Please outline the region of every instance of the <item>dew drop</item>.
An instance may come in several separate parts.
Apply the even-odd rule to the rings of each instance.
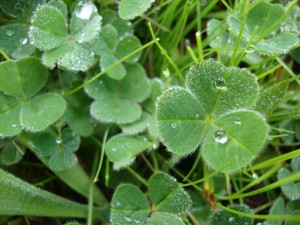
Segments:
[[[116,148],[112,148],[112,151],[115,152],[118,150]]]
[[[253,179],[258,179],[258,175],[255,173],[253,173],[252,176]]]
[[[234,217],[230,217],[228,221],[231,223],[232,223],[236,220],[235,219]]]
[[[24,45],[28,42],[28,40],[25,36],[25,38],[21,38],[20,41],[21,44]]]
[[[6,30],[6,35],[10,37],[14,34],[14,31],[10,30]]]
[[[119,202],[117,202],[116,205],[117,207],[121,207],[121,203]]]
[[[203,6],[207,5],[207,0],[201,0],[200,2],[201,6]]]
[[[220,77],[216,79],[215,83],[215,87],[219,89],[225,89],[226,87],[226,82],[224,78],[222,77]]]
[[[63,143],[62,142],[62,139],[59,137],[56,138],[56,143],[59,144]]]
[[[12,127],[15,128],[18,126],[16,124],[12,124]]]
[[[89,2],[86,2],[82,1],[78,4],[78,8],[74,11],[76,16],[79,18],[86,20],[90,19],[91,15],[95,12],[97,11],[97,9],[94,4],[93,4]]]
[[[125,219],[124,217],[125,221],[130,222],[132,221],[130,217],[126,216],[125,215]]]
[[[172,123],[171,126],[172,128],[176,128],[177,126],[177,124],[176,123]]]
[[[238,117],[236,117],[234,123],[238,125],[241,125],[242,123],[240,118]]]
[[[195,117],[196,117],[196,119],[200,118],[200,114],[197,113]]]
[[[216,131],[214,135],[214,140],[219,143],[224,144],[227,142],[228,138],[227,133],[223,130],[222,129],[217,131]]]

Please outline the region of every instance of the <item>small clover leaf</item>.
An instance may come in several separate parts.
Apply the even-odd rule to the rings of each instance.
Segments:
[[[19,19],[22,20],[28,21],[30,18],[34,10],[40,6],[41,5],[45,3],[45,0],[12,0],[8,1],[4,0],[0,0],[0,8],[6,13],[11,16]]]
[[[0,48],[4,50],[10,56],[15,59],[18,59],[26,57],[32,54],[35,49],[35,47],[30,43],[28,39],[27,34],[29,30],[29,26],[28,26],[24,24],[10,24],[8,25],[2,26],[0,29]]]
[[[42,158],[49,157],[49,167],[53,170],[58,171],[69,168],[73,166],[77,163],[77,159],[74,153],[79,148],[80,142],[80,137],[71,130],[67,128],[62,131],[61,137],[48,132],[45,132],[38,135],[34,142],[37,151],[37,155]]]
[[[212,215],[210,218],[210,223],[211,225],[228,224],[247,224],[251,225],[253,222],[253,218],[245,217],[242,216],[222,209],[213,214]],[[247,206],[243,205],[238,205],[236,206],[231,206],[227,207],[229,208],[236,211],[249,214],[249,215],[253,215],[253,211]]]
[[[251,47],[257,51],[262,53],[274,55],[282,54],[286,54],[288,51],[299,43],[299,38],[293,34],[288,31],[280,32],[276,33],[280,26],[285,26],[284,19],[289,15],[281,5],[264,2],[260,2],[253,4],[249,11],[242,34],[246,41],[250,40],[253,44]],[[237,37],[241,29],[243,22],[237,15],[232,14],[228,16],[227,21],[229,25],[230,30],[236,34]],[[276,32],[275,34],[271,32]]]
[[[288,199],[292,200],[296,200],[300,199],[300,183],[298,182],[294,182],[296,183],[289,183],[281,186],[281,189],[284,194]],[[290,170],[286,168],[281,168],[278,172],[277,176],[278,180],[280,180],[286,178],[292,174],[300,171],[300,157],[296,157],[291,160],[291,170]]]
[[[85,90],[88,95],[97,100],[92,103],[90,108],[91,114],[95,119],[108,123],[116,123],[121,124],[130,123],[138,120],[141,116],[142,111],[139,103],[146,99],[150,94],[150,84],[147,78],[144,69],[140,65],[135,63],[136,64],[129,64],[125,67],[128,73],[126,77],[121,80],[115,80],[108,77],[104,77],[86,86],[85,85]]]
[[[136,186],[129,184],[123,184],[118,187],[113,195],[112,202],[111,218],[113,224],[144,224],[148,225],[165,224],[171,224],[182,225],[184,224],[182,220],[179,216],[187,211],[191,203],[190,195],[178,184],[174,178],[165,173],[159,172],[151,176],[148,187],[149,189],[149,196],[152,203],[151,209],[146,197]]]
[[[47,71],[40,63],[36,58],[28,57],[30,58],[26,58],[16,61],[7,61],[0,64],[0,90],[5,93],[19,99],[23,100],[28,98],[32,96],[36,93],[45,85],[47,78]]]
[[[1,162],[2,163],[7,166],[9,166],[17,163],[22,159],[23,155],[21,151],[23,150],[18,149],[19,147],[12,143],[8,143],[3,149],[3,150],[0,156]]]
[[[149,181],[149,194],[156,211],[165,212],[175,214],[180,214],[186,212],[190,206],[191,202],[190,195],[186,192],[174,178],[162,172],[158,172],[151,177]]]
[[[119,10],[119,14],[122,19],[127,20],[131,20],[147,11],[155,0],[122,0],[120,1]]]
[[[55,93],[49,93],[37,96],[30,101],[22,107],[20,115],[20,121],[23,128],[24,129],[32,132],[36,132],[41,131],[45,129],[56,121],[62,116],[64,112],[66,107],[66,103],[64,99],[59,95]]]
[[[66,5],[60,0],[58,1],[51,1],[37,9],[32,18],[32,23],[29,34],[31,41],[35,47],[43,51],[45,51],[42,57],[42,61],[47,67],[52,68],[57,64],[59,66],[68,70],[81,71],[85,71],[92,65],[94,58],[94,52],[87,45],[97,37],[101,28],[101,16],[98,15],[96,6],[89,2],[79,2],[72,15],[70,25],[70,34],[68,30]]]
[[[157,103],[156,116],[160,140],[167,146],[168,150],[181,155],[193,152],[201,143],[202,155],[206,163],[215,170],[221,170],[225,172],[232,172],[245,166],[253,160],[262,148],[267,137],[268,126],[262,117],[256,112],[250,110],[255,103],[258,97],[258,85],[255,77],[245,70],[234,68],[227,68],[215,61],[209,60],[198,66],[194,66],[189,70],[186,81],[186,88],[178,87],[173,87],[167,90],[162,94]]]
[[[130,165],[133,161],[135,159],[136,155],[142,152],[153,145],[144,137],[140,136],[132,136],[121,134],[113,137],[107,142],[106,147],[106,153],[109,159],[114,163],[113,165],[114,169],[119,169],[122,167]]]
[[[111,219],[113,224],[131,225],[135,223],[138,224],[142,224],[146,219],[150,213],[150,207],[146,197],[136,186],[129,184],[121,184],[116,190],[113,196],[111,206]]]

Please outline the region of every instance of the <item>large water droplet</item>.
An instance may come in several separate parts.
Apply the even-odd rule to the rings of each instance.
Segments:
[[[21,44],[24,45],[28,42],[28,40],[25,36],[24,38],[21,38],[20,41]]]
[[[10,37],[14,34],[14,31],[10,30],[6,30],[6,35]]]
[[[228,221],[231,223],[232,223],[236,220],[235,219],[234,217],[230,217]]]
[[[89,20],[91,16],[95,11],[96,13],[97,9],[94,4],[93,4],[89,2],[85,2],[83,1],[78,4],[78,8],[74,11],[76,16],[82,19],[88,20],[88,18]]]
[[[172,128],[176,128],[177,126],[177,124],[175,122],[171,124],[171,126]]]
[[[258,179],[258,175],[255,173],[252,174],[253,179]]]
[[[56,144],[61,144],[62,143],[62,139],[59,137],[57,137],[56,140]]]
[[[225,89],[226,87],[226,82],[224,78],[222,77],[220,77],[216,79],[215,83],[215,87],[219,89]]]
[[[228,138],[227,133],[222,129],[217,131],[216,131],[214,135],[214,140],[219,143],[224,144],[227,142]]]

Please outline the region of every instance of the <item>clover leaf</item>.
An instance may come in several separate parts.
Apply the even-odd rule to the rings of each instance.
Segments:
[[[187,211],[191,203],[190,197],[187,193],[174,178],[163,172],[158,172],[150,177],[148,186],[150,199],[152,203],[152,207],[150,209],[150,205],[145,195],[136,186],[129,184],[123,184],[118,187],[115,192],[112,199],[111,219],[113,224],[143,224],[152,225],[161,224],[162,220],[166,224],[176,224],[180,225],[184,224],[179,216]]]
[[[36,10],[32,18],[30,30],[29,34],[31,41],[35,47],[42,51],[45,51],[42,57],[43,64],[50,68],[54,68],[56,64],[59,66],[68,70],[81,71],[85,71],[93,64],[94,56],[94,52],[88,46],[89,42],[93,41],[98,35],[101,28],[101,16],[98,15],[96,6],[90,2],[84,2],[82,1],[78,3],[71,17],[70,26],[67,23],[67,6],[60,0],[58,1],[51,1],[48,3],[43,5]]]
[[[127,20],[133,19],[138,16],[142,14],[149,9],[152,4],[155,0],[122,0],[120,1],[119,10],[119,14],[122,19]]]
[[[103,122],[110,123],[124,124],[133,122],[137,120],[141,117],[142,112],[141,107],[138,103],[139,103],[146,99],[150,94],[150,85],[149,81],[144,70],[139,64],[135,63],[126,65],[126,68],[128,75],[121,80],[115,80],[108,77],[103,77],[92,83],[86,86],[85,85],[85,90],[88,95],[96,100],[91,104],[90,109],[91,115],[96,119]]]
[[[245,166],[253,160],[262,148],[267,137],[268,127],[263,117],[255,111],[251,110],[257,100],[259,91],[257,82],[255,77],[246,70],[231,67],[227,68],[221,64],[209,59],[200,65],[191,67],[187,75],[185,88],[179,87],[172,87],[165,91],[159,98],[157,103],[156,114],[159,136],[162,142],[167,146],[168,150],[177,154],[182,155],[188,154],[194,151],[200,146],[204,161],[213,169],[228,172],[232,172]]]
[[[148,148],[152,145],[147,139],[147,138],[140,136],[132,136],[121,134],[113,137],[107,142],[106,147],[106,153],[109,159],[114,163],[113,165],[114,169],[119,169],[122,167],[127,166],[131,164],[135,158],[135,156]]]
[[[14,61],[7,61],[0,64],[0,114],[1,123],[0,124],[0,134],[3,136],[14,136],[21,132],[22,129],[34,132],[43,130],[60,118],[64,113],[66,105],[65,100],[58,94],[49,92],[49,93],[43,95],[35,96],[45,84],[47,80],[47,71],[36,58],[30,57]]]
[[[251,47],[257,51],[267,54],[271,54],[275,55],[282,54],[286,54],[290,49],[298,44],[299,40],[297,36],[292,33],[288,31],[281,31],[279,26],[285,26],[284,19],[289,16],[289,12],[286,12],[284,7],[278,4],[274,4],[266,2],[259,2],[252,5],[248,13],[245,24],[242,34],[246,41],[250,40],[253,44]],[[229,29],[237,35],[238,35],[241,30],[242,24],[243,24],[242,19],[240,19],[238,15],[231,14],[227,17],[227,21],[229,25]]]
[[[67,128],[62,131],[61,136],[48,132],[44,132],[38,135],[34,141],[34,145],[36,146],[37,152],[36,152],[39,157],[45,157],[49,158],[49,166],[52,170],[57,171],[72,167],[77,163],[77,158],[74,152],[78,150],[80,143],[80,137],[74,133],[71,129]]]
[[[288,199],[293,200],[299,200],[300,198],[300,183],[298,182],[292,182],[294,183],[289,183],[281,186],[281,189],[284,194]],[[296,157],[291,160],[291,170],[287,168],[282,168],[278,171],[277,176],[278,180],[281,180],[288,177],[294,173],[299,172],[300,170],[300,157]]]

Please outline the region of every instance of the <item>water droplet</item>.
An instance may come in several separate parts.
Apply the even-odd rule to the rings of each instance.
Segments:
[[[10,30],[6,30],[6,35],[10,37],[14,34],[14,31]]]
[[[214,135],[214,140],[219,143],[224,144],[227,142],[228,138],[227,133],[223,130],[222,129],[217,131],[216,131]]]
[[[129,217],[127,216],[126,215],[124,219],[126,220],[124,221],[130,222],[133,220]]]
[[[196,117],[197,120],[200,116],[201,115],[197,113],[195,117]]]
[[[21,44],[24,45],[28,42],[28,40],[25,36],[24,38],[21,38],[20,41]]]
[[[216,79],[215,84],[216,88],[221,89],[225,89],[226,87],[226,82],[224,78],[222,77],[220,77]]]
[[[117,202],[116,205],[117,207],[121,207],[121,203],[119,202]]]
[[[234,123],[238,125],[241,125],[242,123],[240,118],[238,117],[236,117]]]
[[[176,123],[172,123],[171,126],[172,128],[176,128],[177,126],[177,124]]]
[[[145,136],[143,139],[144,142],[147,142],[148,140]]]
[[[23,2],[19,0],[19,2],[18,0],[15,6],[16,9],[22,9],[24,4],[23,3]]]
[[[62,142],[62,139],[59,137],[56,138],[56,143],[59,144],[63,143]]]
[[[231,223],[232,223],[236,220],[235,219],[234,217],[230,217],[228,221]]]
[[[258,175],[255,173],[252,174],[253,179],[258,179]]]
[[[94,4],[93,4],[89,2],[86,2],[82,1],[78,4],[78,8],[74,11],[76,16],[79,18],[86,20],[90,19],[91,15],[95,12],[97,11],[97,9]]]
[[[116,148],[112,148],[112,151],[115,152],[118,150]]]
[[[12,127],[15,128],[18,126],[16,124],[12,124]]]
[[[163,75],[167,78],[170,77],[170,72],[168,68],[167,69],[162,71]]]

